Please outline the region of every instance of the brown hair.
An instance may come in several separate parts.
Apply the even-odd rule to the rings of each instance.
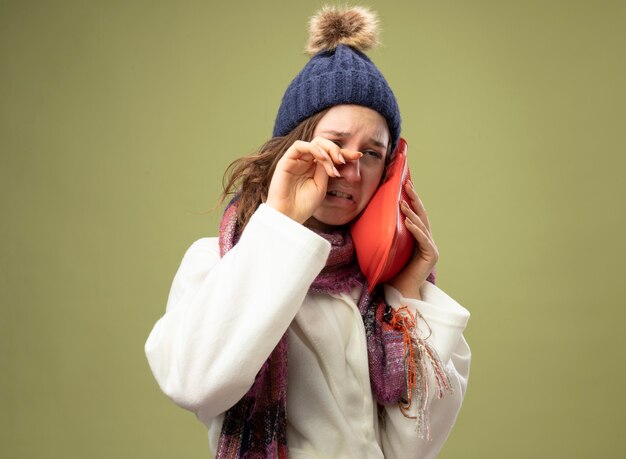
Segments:
[[[239,194],[237,213],[237,224],[242,232],[249,220],[260,204],[266,200],[270,183],[277,164],[287,150],[296,140],[312,141],[314,130],[321,119],[332,106],[311,116],[303,121],[285,136],[272,138],[260,147],[257,152],[240,158],[232,162],[227,168],[223,177],[223,191],[220,197],[220,203],[224,202],[229,195]],[[389,142],[385,159],[385,167],[389,164],[391,157],[391,142]],[[386,172],[386,167],[380,182],[383,183]]]
[[[316,127],[321,118],[325,115],[329,109],[325,109],[311,116],[303,121],[285,136],[272,138],[260,147],[257,152],[235,160],[227,168],[223,178],[223,191],[220,197],[222,204],[229,195],[239,194],[237,214],[237,221],[239,228],[243,229],[259,205],[266,200],[271,179],[277,164],[287,150],[296,140],[311,141]]]

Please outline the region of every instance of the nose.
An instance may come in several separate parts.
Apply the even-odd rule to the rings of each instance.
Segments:
[[[342,177],[350,183],[357,182],[361,181],[360,168],[360,162],[357,158],[357,160],[346,160],[346,164],[338,166],[338,169]]]

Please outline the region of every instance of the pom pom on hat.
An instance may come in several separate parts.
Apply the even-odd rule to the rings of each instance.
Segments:
[[[366,51],[378,46],[378,33],[379,21],[375,12],[363,7],[344,8],[331,6],[326,6],[312,17],[309,24],[309,38],[306,48],[308,54],[313,55],[323,50],[335,50],[339,44],[343,44],[362,51]]]
[[[378,19],[374,13],[363,7],[342,8],[332,7],[325,7],[310,20],[310,35],[306,51],[314,54],[297,76],[293,79],[283,96],[274,125],[273,137],[285,136],[301,122],[307,118],[329,107],[344,104],[353,104],[368,107],[380,113],[386,120],[390,131],[392,152],[399,138],[401,129],[401,118],[396,98],[384,77],[363,51],[374,47],[378,42]]]

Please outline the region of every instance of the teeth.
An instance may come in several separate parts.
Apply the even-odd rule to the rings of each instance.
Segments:
[[[352,199],[352,195],[347,194],[340,191],[328,191],[328,194],[338,197],[348,199]]]

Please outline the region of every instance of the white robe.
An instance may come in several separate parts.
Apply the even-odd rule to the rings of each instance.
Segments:
[[[210,450],[215,453],[225,411],[236,403],[250,388],[258,371],[287,329],[289,339],[287,417],[287,441],[291,458],[433,458],[442,447],[456,419],[466,389],[471,351],[462,335],[469,317],[468,312],[436,286],[425,282],[421,290],[422,301],[404,298],[392,287],[385,285],[385,299],[395,308],[405,305],[420,312],[427,324],[420,320],[417,324],[423,333],[432,332],[428,341],[444,362],[454,393],[429,401],[431,440],[420,439],[415,430],[415,421],[404,416],[396,405],[386,407],[381,421],[370,386],[365,331],[356,303],[360,291],[340,295],[308,294],[308,288],[325,264],[330,248],[326,240],[266,205],[261,205],[251,219],[238,244],[220,259],[217,238],[204,238],[195,242],[186,253],[172,285],[165,314],[155,325],[145,345],[149,364],[163,392],[181,407],[193,411],[208,428]]]

